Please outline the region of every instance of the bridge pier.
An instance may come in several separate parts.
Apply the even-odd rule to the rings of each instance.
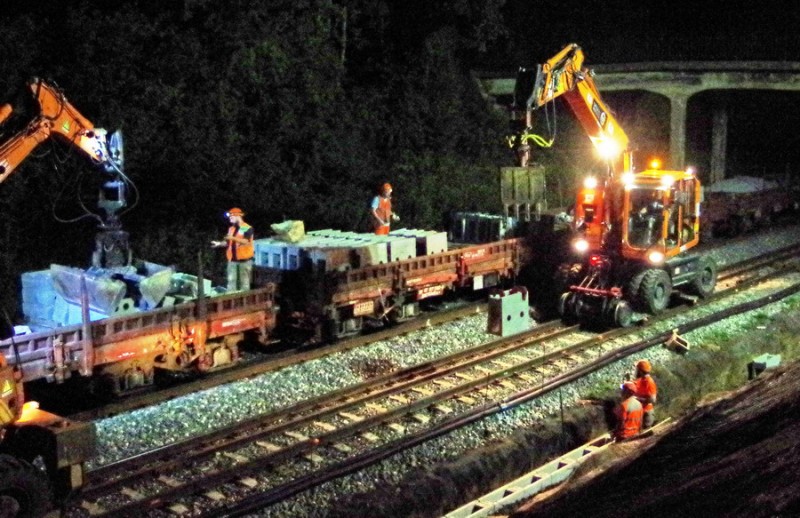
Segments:
[[[674,94],[668,96],[670,103],[670,168],[675,169],[683,169],[685,165],[686,122],[686,118],[688,101],[689,96],[682,94]]]
[[[709,176],[706,180],[706,184],[712,184],[725,178],[727,144],[728,122],[728,110],[724,107],[720,106],[714,108],[713,112],[711,156]]]

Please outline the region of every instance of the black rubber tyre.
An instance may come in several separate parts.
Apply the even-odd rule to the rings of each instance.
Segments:
[[[0,502],[4,506],[3,511],[14,507],[18,507],[16,514],[9,513],[9,516],[29,518],[39,518],[52,508],[52,491],[46,476],[32,465],[22,460],[6,455],[0,455]]]
[[[656,269],[648,269],[644,273],[639,289],[639,293],[638,302],[644,310],[652,314],[657,314],[663,311],[668,305],[672,289],[672,285],[670,277],[664,270]]]
[[[709,257],[701,257],[698,262],[698,272],[697,276],[688,286],[688,290],[692,293],[702,298],[706,298],[713,293],[716,285],[717,275],[717,266],[715,261]]]

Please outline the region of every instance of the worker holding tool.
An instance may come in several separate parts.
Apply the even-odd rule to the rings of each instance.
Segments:
[[[250,290],[254,252],[254,229],[243,220],[244,212],[239,208],[234,207],[225,213],[230,223],[227,233],[223,241],[211,241],[212,247],[226,247],[227,269],[227,288],[229,292]]]
[[[643,430],[652,427],[654,423],[654,406],[657,396],[657,387],[655,382],[651,376],[651,364],[647,359],[641,359],[636,364],[635,395],[643,407]]]
[[[616,441],[622,441],[633,437],[639,434],[641,430],[643,409],[641,403],[635,398],[636,385],[632,382],[624,382],[621,387],[621,400],[614,410],[614,414],[617,420],[613,436]]]
[[[374,197],[371,204],[371,209],[370,213],[373,220],[375,234],[380,235],[385,235],[389,234],[391,222],[399,220],[399,216],[392,211],[392,205],[391,201],[392,187],[388,182],[381,187],[380,194]]]

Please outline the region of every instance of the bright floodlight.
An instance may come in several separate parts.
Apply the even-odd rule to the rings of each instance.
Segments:
[[[617,157],[620,153],[620,149],[619,145],[615,140],[608,138],[601,139],[597,139],[595,143],[598,150],[602,158],[609,159]]]
[[[635,178],[635,174],[629,171],[622,174],[621,179],[624,185],[626,186],[630,186],[634,184]]]
[[[650,168],[653,169],[660,169],[662,166],[661,160],[657,158],[655,158],[650,161]]]
[[[575,241],[574,240],[573,246],[576,251],[582,253],[586,252],[589,248],[589,243],[587,240],[583,239],[579,239]]]

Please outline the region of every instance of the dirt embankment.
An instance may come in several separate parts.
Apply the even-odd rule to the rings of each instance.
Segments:
[[[612,449],[605,457],[606,466],[594,465],[594,469],[548,500],[514,514],[513,518],[593,516],[749,516],[800,516],[800,447],[797,442],[800,435],[800,363],[796,363],[766,373],[732,395],[700,408],[677,424],[663,437],[623,446],[622,451]],[[631,452],[630,447],[641,448],[640,452]],[[614,457],[620,453],[634,453],[630,455]]]

